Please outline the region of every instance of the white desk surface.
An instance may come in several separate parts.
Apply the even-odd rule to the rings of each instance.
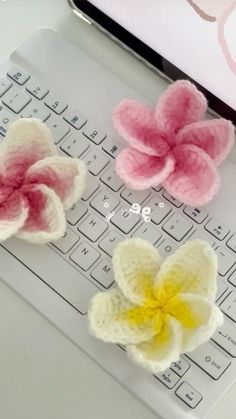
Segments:
[[[99,367],[78,349],[55,328],[29,305],[0,281],[0,419],[119,419],[128,419],[132,418],[141,419],[153,419],[157,417],[118,384],[107,374],[102,372]],[[156,75],[100,33],[79,20],[71,13],[66,0],[0,0],[0,61],[4,60],[15,48],[37,28],[42,27],[54,28],[66,38],[76,44],[116,73],[150,99],[155,100],[155,91]],[[212,419],[222,418],[223,408],[218,413],[213,415]]]

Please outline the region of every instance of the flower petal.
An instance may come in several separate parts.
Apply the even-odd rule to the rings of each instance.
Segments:
[[[169,133],[170,135],[176,132],[184,126],[200,120],[206,112],[207,104],[205,97],[193,84],[186,80],[181,80],[170,85],[160,100],[156,108],[155,116],[159,129],[164,132]]]
[[[22,118],[13,123],[10,127],[1,148],[1,154],[4,161],[5,172],[8,178],[10,177],[13,184],[18,178],[18,177],[23,175],[28,168],[37,161],[49,156],[57,155],[57,151],[49,130],[46,125],[39,120],[35,119],[24,119]]]
[[[92,299],[89,306],[88,315],[90,332],[95,336],[107,342],[118,343],[125,345],[129,343],[139,343],[150,339],[154,336],[155,332],[151,325],[152,324],[133,325],[122,316],[124,312],[133,308],[134,306],[123,294],[119,289],[113,289],[104,293],[97,293]]]
[[[65,233],[66,225],[64,211],[62,204],[59,198],[53,190],[44,185],[33,185],[22,188],[22,191],[29,205],[29,212],[28,217],[24,225],[17,234],[17,237],[33,243],[40,244],[59,239]]]
[[[187,144],[176,147],[173,151],[176,162],[175,170],[169,175],[168,179],[164,181],[163,185],[171,195],[188,205],[193,206],[202,206],[209,202],[217,192],[220,184],[220,179],[214,163],[208,155],[202,150],[194,145],[189,145]]]
[[[187,242],[179,248],[178,248],[176,252],[168,257],[162,264],[156,279],[155,288],[157,293],[160,287],[163,287],[170,297],[180,293],[190,293],[204,297],[214,302],[216,294],[217,268],[217,257],[214,251],[207,242],[200,240],[196,240]]]
[[[210,339],[213,335],[218,327],[222,326],[223,320],[223,315],[219,308],[212,302],[208,300],[197,295],[189,294],[185,294],[180,297],[187,302],[191,308],[194,317],[198,318],[199,327],[193,328],[183,327],[183,339],[182,352],[193,351],[194,349]]]
[[[135,304],[142,305],[147,300],[153,296],[153,290],[154,280],[160,267],[161,259],[157,250],[148,242],[139,238],[133,238],[118,244],[113,253],[113,265],[114,277],[119,287],[127,298]]]
[[[176,144],[193,144],[197,146],[206,152],[216,164],[220,164],[228,155],[234,143],[235,133],[233,124],[229,121],[224,119],[216,119],[210,120],[197,122],[183,128],[178,134],[176,138]]]
[[[181,352],[182,344],[182,333],[180,325],[175,319],[169,318],[166,323],[166,325],[163,330],[160,334],[154,337],[149,341],[134,345],[134,344],[127,346],[127,353],[131,359],[146,369],[150,370],[152,373],[156,374],[168,368],[172,362],[178,361]]]
[[[113,111],[113,124],[121,136],[129,143],[132,148],[152,156],[162,156],[166,154],[169,147],[166,141],[158,131],[153,110],[140,103],[126,100],[119,104]]]
[[[69,158],[70,157],[53,156],[55,157],[49,157],[37,162],[32,166],[28,170],[25,177],[25,183],[44,184],[55,191],[62,201],[65,209],[68,209],[80,198],[86,187],[87,166],[82,160]]]
[[[21,228],[22,228],[26,220],[28,213],[27,203],[24,199],[20,194],[16,192],[9,196],[7,200],[0,204],[0,242],[7,239],[13,235]]]
[[[174,169],[174,161],[172,157],[168,156],[164,158],[153,157],[135,150],[131,148],[126,148],[121,151],[116,160],[116,172],[120,177],[126,184],[126,185],[132,189],[141,190],[151,187],[154,187],[163,182]]]

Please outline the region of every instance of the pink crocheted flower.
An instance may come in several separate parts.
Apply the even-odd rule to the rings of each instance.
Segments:
[[[232,123],[224,119],[202,120],[207,108],[206,98],[189,82],[184,80],[173,83],[166,91],[154,110],[134,101],[124,101],[115,108],[113,114],[113,122],[120,135],[129,143],[130,147],[123,149],[116,159],[116,169],[117,173],[129,188],[140,190],[155,186],[161,183],[171,195],[188,205],[203,205],[210,201],[218,189],[220,182],[217,167],[228,154],[233,144],[234,136],[234,128]]]
[[[62,237],[65,231],[66,226],[64,210],[68,209],[79,199],[85,188],[87,171],[85,163],[77,159],[59,156],[48,128],[41,121],[34,119],[21,119],[10,126],[5,139],[0,148],[0,242],[14,235],[30,242],[42,244]]]

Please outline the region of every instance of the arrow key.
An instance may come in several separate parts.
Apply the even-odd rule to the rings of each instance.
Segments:
[[[172,389],[176,384],[179,381],[180,377],[173,371],[169,368],[162,373],[157,374],[155,377],[164,384],[167,388]]]

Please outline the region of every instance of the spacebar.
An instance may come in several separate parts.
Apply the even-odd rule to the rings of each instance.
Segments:
[[[2,244],[3,247],[10,252],[28,268],[82,314],[86,314],[87,310],[87,306],[90,299],[99,289],[91,283],[90,281],[79,272],[72,267],[69,263],[64,260],[51,249],[47,246],[40,246],[26,243],[20,240],[14,239],[10,239]]]

